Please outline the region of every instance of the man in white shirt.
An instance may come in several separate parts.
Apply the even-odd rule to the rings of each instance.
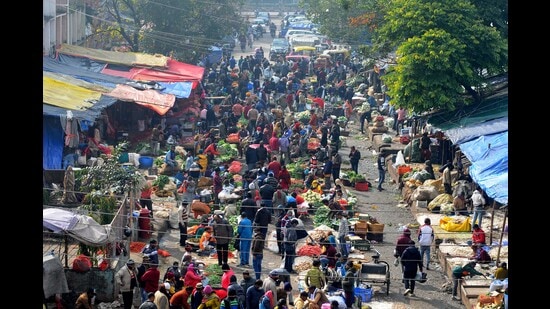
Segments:
[[[424,224],[419,228],[418,235],[418,241],[420,248],[420,254],[423,261],[424,257],[424,254],[426,254],[426,270],[429,270],[429,266],[431,250],[431,245],[434,239],[434,231],[431,225],[431,221],[428,217],[424,219]]]

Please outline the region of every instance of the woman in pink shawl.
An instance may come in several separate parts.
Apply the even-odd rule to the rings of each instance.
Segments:
[[[184,285],[187,286],[196,286],[197,283],[201,282],[202,278],[202,276],[195,271],[195,269],[194,264],[190,264],[187,268],[187,271],[184,278]]]

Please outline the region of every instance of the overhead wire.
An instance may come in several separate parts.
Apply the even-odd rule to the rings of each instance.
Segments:
[[[167,44],[171,44],[175,47],[180,46],[187,46],[199,48],[209,48],[211,45],[202,44],[189,42],[179,41],[175,38],[181,38],[181,40],[190,39],[200,39],[205,42],[211,42],[212,44],[219,43],[219,40],[196,36],[191,36],[171,33],[155,30],[144,30],[142,32],[143,36],[148,37]],[[104,23],[126,28],[132,31],[141,31],[141,29],[134,25],[128,24],[121,24],[117,22],[98,17],[97,15],[91,15],[73,8],[68,9],[83,15],[100,21]],[[224,18],[216,15],[202,14],[206,17],[214,18],[218,20],[230,22],[236,22],[241,25],[248,25],[249,23],[244,20],[239,20]],[[184,8],[180,8],[158,3],[153,1],[151,3],[167,7],[176,10],[185,10]],[[209,3],[208,1],[203,3]],[[216,5],[220,5],[217,2]]]

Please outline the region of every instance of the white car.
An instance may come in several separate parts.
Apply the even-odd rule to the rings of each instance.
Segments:
[[[316,34],[312,31],[303,29],[288,29],[285,35],[285,39],[290,42],[290,38],[292,35],[303,34],[309,34],[313,35]]]

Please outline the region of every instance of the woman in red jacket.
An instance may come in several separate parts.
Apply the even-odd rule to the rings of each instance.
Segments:
[[[283,190],[288,190],[290,186],[291,182],[291,176],[287,169],[286,170],[286,165],[282,165],[278,176],[280,185]]]
[[[187,268],[187,271],[184,278],[184,286],[196,286],[197,284],[198,283],[202,281],[202,276],[195,271],[195,269],[194,264],[190,264]]]
[[[486,236],[484,231],[480,228],[478,224],[474,224],[473,226],[472,235],[472,240],[473,244],[482,244],[482,245],[486,244]]]

